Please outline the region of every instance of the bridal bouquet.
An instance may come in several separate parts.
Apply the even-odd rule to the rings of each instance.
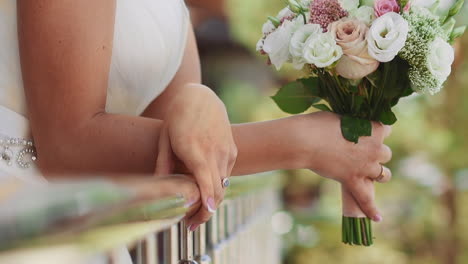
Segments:
[[[272,98],[283,111],[294,114],[303,112],[312,106],[320,110],[333,112],[341,115],[341,130],[344,138],[356,144],[361,136],[370,136],[372,131],[371,121],[377,121],[390,126],[398,120],[391,110],[401,98],[416,92],[421,93],[435,94],[441,89],[451,71],[451,65],[454,59],[454,50],[451,45],[455,39],[464,33],[466,27],[455,27],[455,16],[462,7],[464,0],[458,0],[443,13],[439,7],[439,0],[430,6],[422,6],[423,1],[399,0],[289,0],[287,6],[263,25],[263,36],[257,44],[257,49],[260,53],[268,56],[268,61],[279,70],[286,63],[290,63],[294,68],[303,72],[305,77],[285,85]],[[343,213],[342,234],[344,243],[369,246],[373,243],[372,232],[369,219],[365,217],[348,191],[343,189]],[[322,99],[325,103],[319,103]]]

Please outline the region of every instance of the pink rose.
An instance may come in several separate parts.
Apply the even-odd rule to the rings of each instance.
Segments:
[[[337,74],[348,79],[360,79],[375,71],[379,67],[379,62],[373,58],[368,53],[367,39],[366,37],[369,30],[368,26],[363,22],[354,18],[344,18],[331,24],[330,29],[331,32],[334,36],[337,43],[342,48],[344,56],[341,57],[336,66]]]
[[[400,7],[396,0],[376,0],[374,4],[374,8],[375,16],[378,17],[379,17],[387,13],[392,12],[399,13],[400,9]]]

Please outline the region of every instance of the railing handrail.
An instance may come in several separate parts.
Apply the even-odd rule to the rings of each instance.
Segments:
[[[106,250],[116,245],[135,241],[147,234],[157,232],[163,230],[179,221],[188,209],[184,207],[185,201],[183,198],[174,196],[151,201],[147,201],[124,206],[124,210],[116,210],[110,214],[106,215],[97,221],[91,221],[92,223],[84,227],[77,236],[76,230],[62,232],[54,235],[40,234],[36,237],[31,239],[27,239],[15,244],[6,251],[0,251],[0,259],[5,255],[14,250],[25,248],[41,248],[45,245],[49,246],[60,245],[71,245],[79,250],[90,251],[97,251]],[[264,173],[255,175],[239,177],[232,177],[231,184],[226,193],[225,199],[228,201],[237,197],[242,196],[259,191],[266,188],[279,188],[282,182],[279,174],[273,173]],[[100,236],[104,237],[114,233],[121,233],[125,232],[126,236],[120,236],[112,238],[107,238],[99,242]]]

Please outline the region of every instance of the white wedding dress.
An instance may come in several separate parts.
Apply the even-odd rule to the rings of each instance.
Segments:
[[[149,104],[162,92],[172,79],[180,66],[185,47],[189,18],[188,11],[183,0],[117,0],[116,18],[115,22],[114,43],[107,94],[106,112],[132,115],[140,115]],[[33,160],[34,155],[28,120],[27,107],[24,94],[20,66],[18,46],[16,8],[16,0],[0,0],[0,179],[7,177],[19,177],[26,180],[37,179],[38,171]]]

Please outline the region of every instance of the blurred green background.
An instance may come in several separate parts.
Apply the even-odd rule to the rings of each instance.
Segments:
[[[396,110],[399,121],[393,128],[392,136],[385,142],[393,149],[394,157],[389,166],[394,174],[391,183],[377,186],[377,202],[384,217],[384,222],[374,225],[375,245],[369,248],[344,246],[341,242],[341,204],[338,184],[322,178],[307,170],[285,172],[288,183],[283,192],[286,211],[277,214],[274,218],[275,230],[285,238],[285,263],[292,264],[317,263],[354,263],[441,264],[468,263],[468,70],[468,54],[465,50],[468,40],[468,33],[456,45],[456,60],[451,77],[443,91],[435,96],[413,96],[400,102]],[[255,54],[255,45],[261,35],[261,27],[268,15],[276,14],[285,4],[280,0],[231,0],[226,2],[221,14],[218,10],[208,12],[192,8],[192,17],[196,26],[203,69],[204,83],[213,88],[221,97],[227,106],[231,121],[235,123],[266,120],[286,116],[276,106],[270,98],[281,84],[295,78],[293,71],[276,72],[272,67],[267,66],[265,58]],[[468,24],[468,9],[466,5],[458,19],[459,24]]]

